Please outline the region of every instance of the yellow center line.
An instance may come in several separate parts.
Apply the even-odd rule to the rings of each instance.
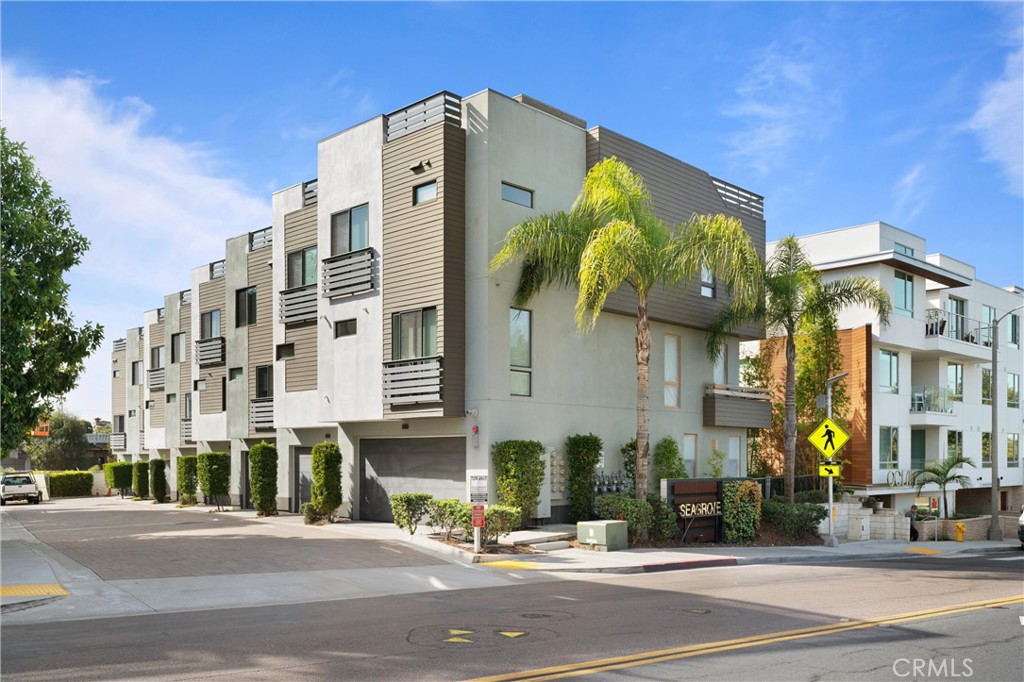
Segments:
[[[565,678],[698,656],[837,633],[967,612],[977,610],[1024,603],[1024,594],[1011,597],[988,600],[870,619],[858,620],[720,641],[604,659],[480,678],[476,678],[473,682],[535,682]]]
[[[5,597],[48,596],[66,596],[70,594],[64,587],[56,583],[48,584],[10,585],[0,586],[0,596]]]

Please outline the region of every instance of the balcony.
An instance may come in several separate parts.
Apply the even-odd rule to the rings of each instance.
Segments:
[[[439,121],[445,121],[457,125],[461,125],[461,100],[458,96],[446,91],[442,91],[432,96],[387,115],[386,120],[386,141],[392,141]]]
[[[378,261],[375,250],[371,247],[325,259],[322,263],[322,269],[323,297],[330,298],[353,295],[373,290],[374,286],[374,274]]]
[[[122,352],[126,351],[126,339],[118,339],[113,342],[113,352]]]
[[[267,398],[257,398],[250,400],[249,415],[250,426],[251,430],[270,430],[274,429],[274,404],[273,397]]]
[[[769,428],[771,423],[772,408],[769,389],[719,384],[710,384],[706,386],[703,401],[703,426],[754,428]]]
[[[441,403],[442,379],[442,358],[438,356],[386,362],[383,368],[383,404],[388,405],[405,405],[421,403]]]
[[[922,350],[935,352],[940,356],[977,361],[984,361],[991,358],[991,330],[978,321],[939,308],[930,308],[925,311],[924,331],[925,343]]]
[[[300,286],[280,292],[279,317],[280,321],[285,324],[314,320],[317,314],[317,289],[315,284]]]
[[[915,386],[912,390],[910,401],[911,426],[949,426],[955,422],[954,406],[961,402],[953,398],[948,390],[944,387],[926,386]]]
[[[112,451],[127,451],[126,443],[127,443],[126,433],[122,432],[110,433],[110,447]]]
[[[163,390],[165,385],[165,368],[155,368],[147,371],[147,383],[151,391],[152,390]]]
[[[196,340],[196,356],[199,367],[218,364],[225,362],[225,342],[224,337],[218,337]]]
[[[190,442],[193,440],[192,431],[192,419],[182,419],[180,422],[180,439],[185,442]]]

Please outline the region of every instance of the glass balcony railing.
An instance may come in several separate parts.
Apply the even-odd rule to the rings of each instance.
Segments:
[[[957,401],[946,388],[931,386],[915,386],[912,391],[910,413],[928,413],[953,414],[953,404]]]

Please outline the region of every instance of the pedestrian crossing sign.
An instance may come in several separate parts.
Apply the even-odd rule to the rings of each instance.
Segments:
[[[821,454],[830,459],[848,442],[850,436],[842,429],[830,418],[825,418],[809,436],[808,440]]]

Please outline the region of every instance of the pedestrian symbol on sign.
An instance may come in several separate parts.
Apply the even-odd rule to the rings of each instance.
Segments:
[[[850,436],[831,419],[827,418],[809,435],[808,440],[821,454],[830,459],[846,444]]]

